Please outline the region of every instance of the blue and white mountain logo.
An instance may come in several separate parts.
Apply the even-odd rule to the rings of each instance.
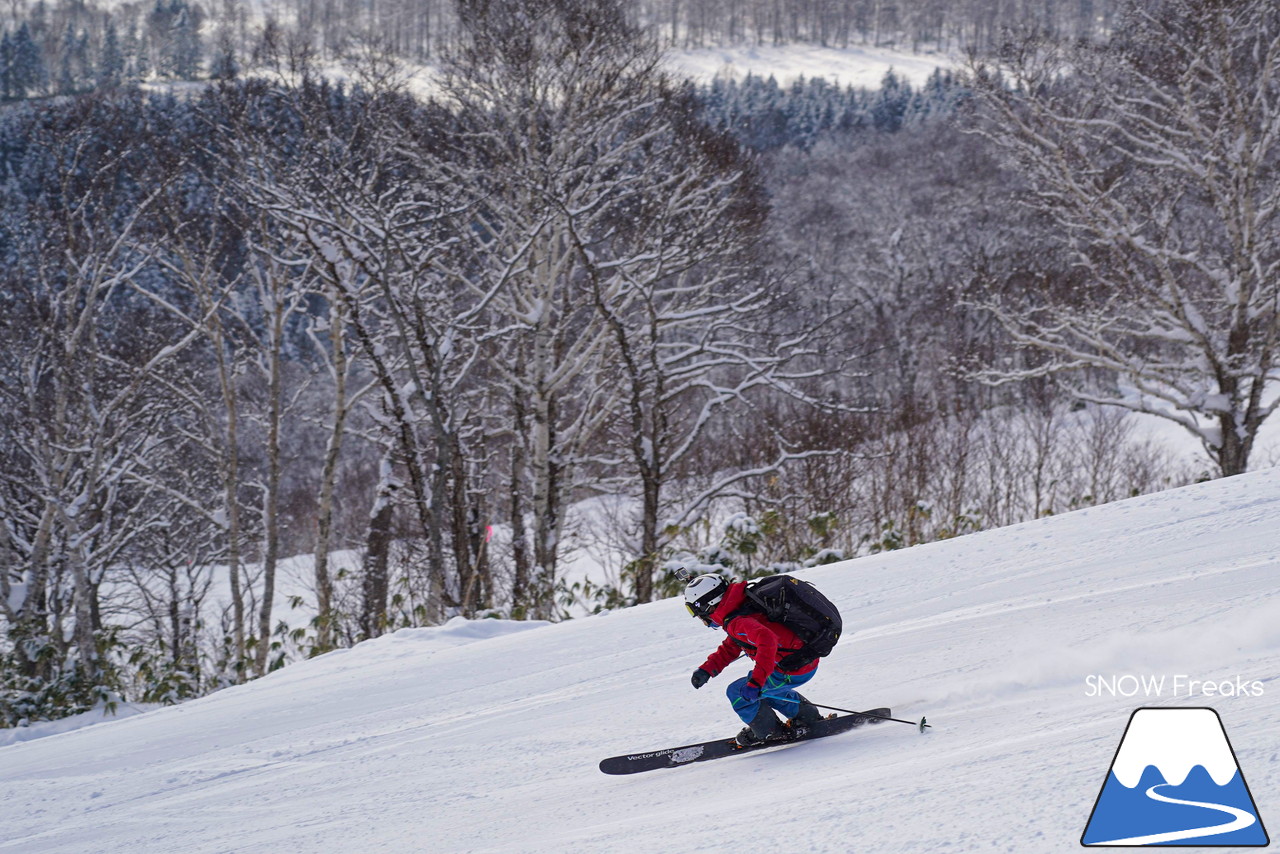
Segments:
[[[1080,842],[1085,846],[1193,846],[1260,847],[1269,845],[1269,839],[1217,712],[1210,708],[1139,708],[1132,715]]]

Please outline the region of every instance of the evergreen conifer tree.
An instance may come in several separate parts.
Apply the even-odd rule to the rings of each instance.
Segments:
[[[149,71],[161,77],[172,76],[174,72],[173,63],[174,52],[173,41],[173,7],[179,0],[174,0],[173,5],[162,0],[157,0],[147,19],[147,31],[146,35]]]
[[[200,16],[197,10],[181,0],[175,0],[170,8],[172,14],[173,28],[172,42],[173,56],[173,74],[180,79],[192,79],[198,76],[202,51],[199,34]]]
[[[11,78],[14,59],[14,43],[7,29],[0,38],[0,99],[7,101],[13,97],[11,93]]]
[[[892,132],[900,130],[909,112],[914,95],[912,88],[908,82],[900,78],[890,69],[885,75],[879,95],[871,109],[872,122],[877,129]]]
[[[14,37],[12,45],[13,55],[10,77],[10,89],[11,97],[17,99],[42,95],[46,92],[49,81],[49,74],[41,51],[32,34],[31,26],[24,22]]]
[[[145,48],[138,33],[136,25],[131,23],[123,41],[122,49],[123,59],[123,74],[126,79],[136,80],[145,78],[150,71],[150,66]]]
[[[219,37],[217,49],[215,50],[209,75],[214,79],[223,80],[232,80],[238,76],[240,69],[230,34],[224,31]]]
[[[77,38],[73,25],[69,22],[61,40],[60,54],[57,64],[57,93],[62,94],[73,94],[77,89],[78,83],[76,70]]]
[[[125,61],[117,29],[113,20],[108,19],[105,30],[102,50],[96,77],[97,86],[109,88],[116,86],[124,79]]]

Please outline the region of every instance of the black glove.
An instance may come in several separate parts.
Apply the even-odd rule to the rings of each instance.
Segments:
[[[695,689],[701,688],[711,678],[712,674],[700,667],[692,673],[691,683]]]

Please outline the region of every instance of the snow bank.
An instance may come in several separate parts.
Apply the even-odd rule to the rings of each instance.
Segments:
[[[451,648],[551,625],[546,621],[520,621],[496,619],[469,620],[458,615],[441,626],[402,629],[369,642],[373,646],[412,644],[420,650],[438,650]]]
[[[124,719],[138,714],[160,708],[159,704],[118,703],[113,711],[108,711],[103,705],[87,712],[54,721],[39,721],[24,727],[0,729],[0,747],[25,742],[74,731],[105,722]]]

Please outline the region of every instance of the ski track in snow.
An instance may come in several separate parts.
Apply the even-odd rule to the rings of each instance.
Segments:
[[[696,692],[688,677],[723,637],[690,619],[677,599],[508,634],[516,625],[461,624],[403,632],[285,668],[261,680],[188,703],[0,748],[0,854],[344,852],[721,852],[739,847],[800,852],[1013,852],[1033,854],[1075,851],[1132,709],[1152,705],[1213,705],[1222,717],[1264,822],[1280,808],[1280,525],[1280,470],[1269,470],[803,572],[842,607],[848,634],[803,692],[813,700],[847,708],[887,705],[906,720],[928,715],[929,733],[891,722],[788,748],[627,777],[606,777],[597,770],[599,759],[732,735],[741,725],[724,700],[724,687],[748,668],[740,662]],[[1263,681],[1264,696],[1087,697],[1087,674],[1185,674],[1195,679]]]

